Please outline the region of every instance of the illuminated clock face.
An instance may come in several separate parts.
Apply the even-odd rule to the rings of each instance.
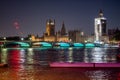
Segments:
[[[54,25],[53,21],[52,23],[51,21],[51,25]]]
[[[97,24],[100,24],[100,20],[97,20]]]
[[[49,22],[46,23],[49,25]]]
[[[106,22],[106,20],[101,20],[102,24],[105,24]]]
[[[50,25],[48,24],[53,25],[55,24],[53,22],[49,23],[49,22],[46,24]]]

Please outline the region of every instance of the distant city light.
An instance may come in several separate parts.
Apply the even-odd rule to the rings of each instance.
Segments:
[[[21,38],[22,42],[24,39],[25,38]]]
[[[6,40],[6,37],[2,38],[5,40]]]

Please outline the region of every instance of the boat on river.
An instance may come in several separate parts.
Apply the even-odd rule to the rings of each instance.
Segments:
[[[49,64],[51,68],[52,67],[80,67],[87,68],[85,67],[90,68],[88,67],[93,68],[112,68],[110,67],[115,68],[120,68],[120,63],[91,63],[77,62],[53,62]]]

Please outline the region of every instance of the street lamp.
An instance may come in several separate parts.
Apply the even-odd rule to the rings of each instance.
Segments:
[[[5,40],[6,40],[6,37],[2,38]]]
[[[25,38],[21,38],[21,41],[25,40],[23,39]]]

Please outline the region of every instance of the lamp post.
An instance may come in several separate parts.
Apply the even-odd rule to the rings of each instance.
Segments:
[[[3,37],[4,40],[3,47],[6,47],[4,46],[6,43],[6,37]]]

